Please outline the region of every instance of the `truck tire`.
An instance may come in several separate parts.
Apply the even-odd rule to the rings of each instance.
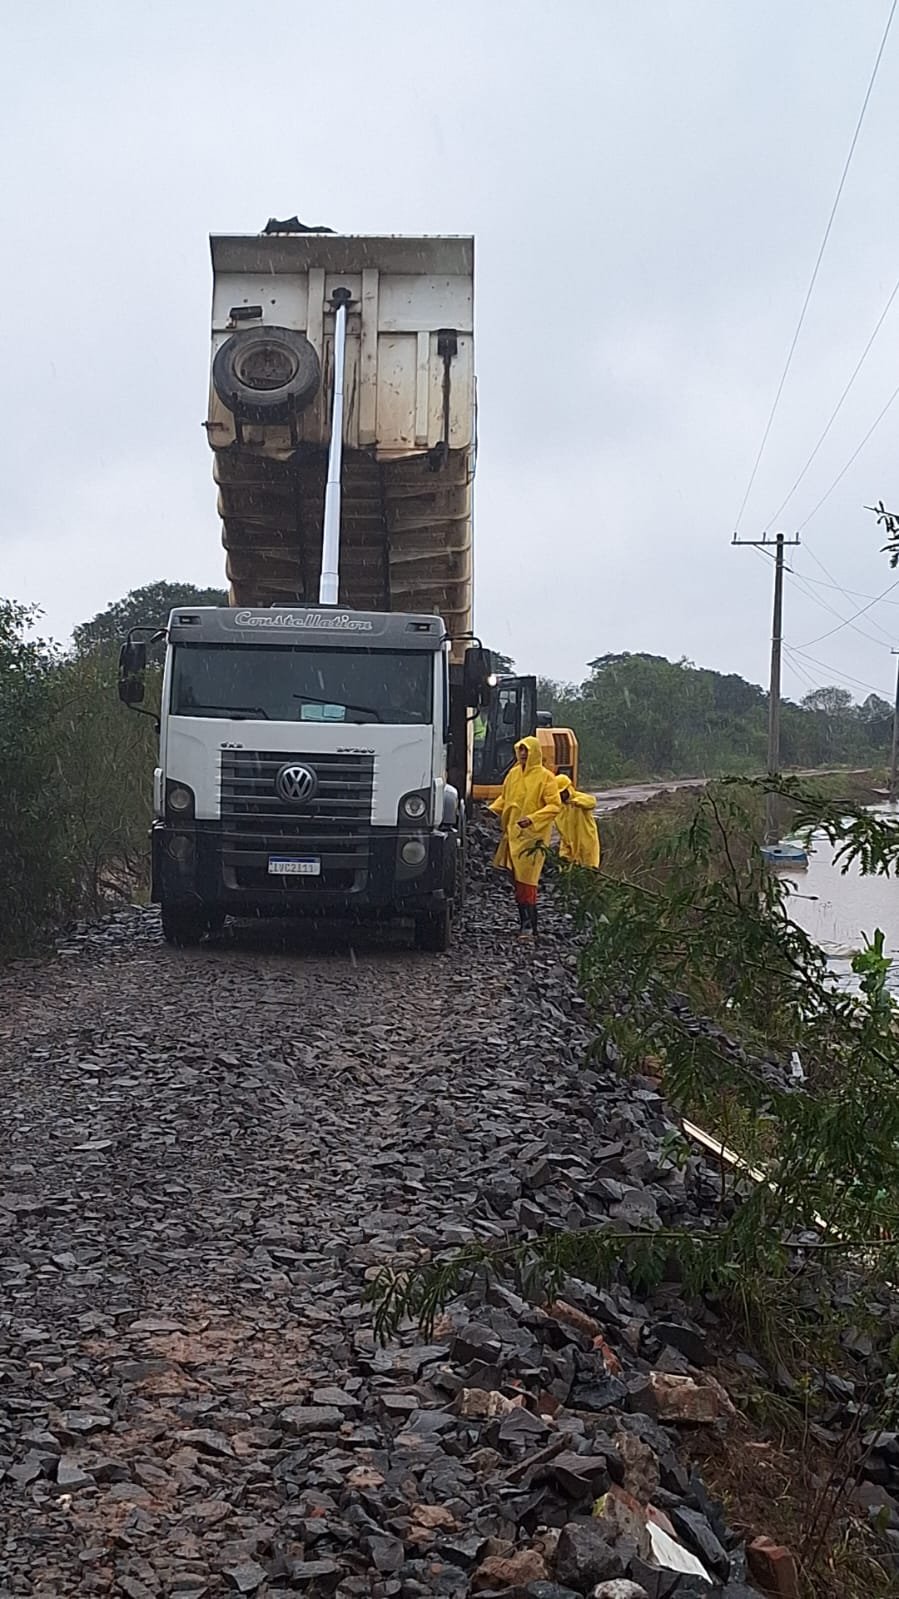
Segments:
[[[162,904],[161,915],[163,936],[166,942],[176,947],[188,947],[198,945],[211,926],[211,917],[202,909]]]
[[[218,349],[213,362],[212,377],[216,394],[225,406],[240,418],[259,423],[284,423],[292,412],[301,412],[317,394],[321,384],[321,368],[317,353],[306,336],[292,329],[260,325],[236,332]]]
[[[439,911],[418,917],[415,924],[415,940],[417,948],[423,951],[433,953],[442,953],[447,951],[451,946],[452,926],[451,905],[447,902],[443,908]]]

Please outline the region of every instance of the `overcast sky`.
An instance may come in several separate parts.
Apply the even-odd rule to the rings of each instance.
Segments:
[[[528,669],[579,680],[589,659],[606,651],[644,650],[765,679],[767,671],[771,561],[729,543],[886,20],[887,0],[454,0],[452,5],[391,0],[270,0],[254,7],[231,0],[43,0],[5,9],[0,70],[3,510],[0,522],[0,593],[40,604],[56,638],[131,588],[156,579],[221,582],[223,561],[205,433],[210,282],[208,232],[257,232],[269,217],[294,214],[344,232],[475,233],[479,390],[476,622],[484,638]],[[821,431],[899,275],[899,21],[891,35],[790,377],[740,532],[757,537],[773,516]],[[856,620],[866,637],[840,623],[895,581],[864,503],[899,501],[899,399],[839,486],[808,524],[786,593],[787,663],[783,688],[795,697],[822,680],[892,694],[891,642],[899,643],[899,588]],[[779,525],[795,530],[830,486],[899,382],[899,296],[851,394]]]

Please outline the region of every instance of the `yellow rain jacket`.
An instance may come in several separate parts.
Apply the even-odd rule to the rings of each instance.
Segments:
[[[516,747],[516,758],[523,745],[527,750],[527,764],[523,770],[517,761],[505,778],[501,794],[489,808],[502,819],[502,838],[494,860],[494,866],[511,870],[516,881],[533,885],[538,883],[544,864],[543,847],[549,847],[553,824],[562,808],[556,779],[543,765],[542,753],[536,737],[525,737]],[[517,824],[522,818],[529,818],[532,824],[528,829],[520,829]]]
[[[567,791],[570,796],[567,803],[561,803],[560,813],[556,819],[556,826],[561,839],[560,854],[561,859],[583,867],[599,868],[601,849],[597,825],[594,816],[596,801],[593,795],[577,791],[569,777],[561,776],[556,779],[560,796]]]

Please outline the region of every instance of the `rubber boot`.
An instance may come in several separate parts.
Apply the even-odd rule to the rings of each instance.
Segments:
[[[532,936],[536,937],[538,929],[538,909],[536,904],[529,907],[530,915],[530,929]]]
[[[521,903],[517,903],[517,907],[519,918],[519,936],[525,936],[529,929],[529,907]]]

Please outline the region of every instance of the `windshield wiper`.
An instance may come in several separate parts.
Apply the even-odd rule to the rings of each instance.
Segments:
[[[304,693],[294,693],[292,698],[308,703],[322,705],[341,704],[344,711],[351,710],[370,716],[377,722],[382,722],[382,717],[376,708],[351,702],[337,702],[324,697],[318,697]]]
[[[200,703],[195,705],[180,708],[173,714],[184,715],[201,714],[205,712],[211,712],[224,718],[258,717],[262,719],[270,719],[266,710],[262,707],[251,706],[226,707]]]

